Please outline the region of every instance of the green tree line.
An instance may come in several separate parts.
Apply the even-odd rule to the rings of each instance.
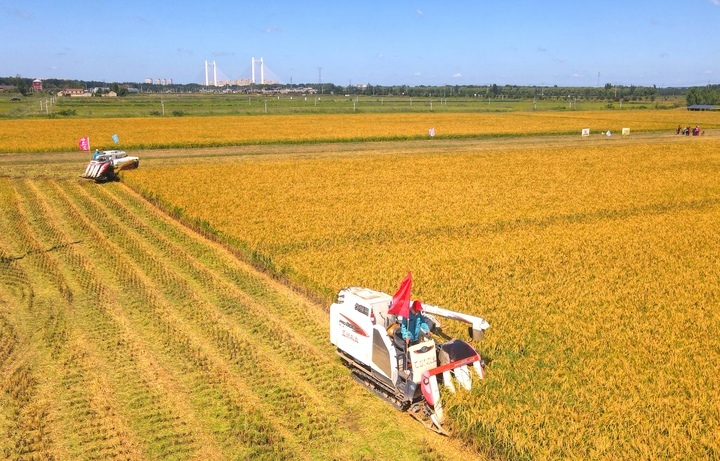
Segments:
[[[686,97],[687,105],[706,104],[711,105],[720,104],[720,85],[709,85],[706,87],[694,87],[689,89]]]
[[[310,88],[320,94],[344,94],[374,96],[397,96],[439,98],[457,97],[472,98],[524,100],[531,99],[577,99],[610,101],[645,100],[654,101],[656,97],[675,96],[686,96],[688,105],[697,104],[720,104],[720,85],[702,87],[673,87],[659,88],[655,86],[615,85],[608,83],[601,87],[585,87],[514,85],[439,85],[435,86],[383,85],[342,86],[331,83],[300,83],[287,85],[260,85],[254,84],[248,87],[233,86],[226,89],[247,93],[275,90],[300,91]],[[205,91],[217,91],[216,87],[205,87],[197,83],[164,85],[132,82],[128,83],[72,80],[58,79],[44,79],[43,84],[44,91],[52,92],[67,88],[103,88],[113,90],[120,96],[128,95],[128,88],[143,92],[157,93],[168,92],[191,93]],[[10,87],[24,95],[32,91],[32,79],[19,76],[12,77],[0,77],[0,86]]]

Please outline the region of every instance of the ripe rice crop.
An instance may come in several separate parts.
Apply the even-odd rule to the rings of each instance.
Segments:
[[[185,148],[273,143],[296,143],[396,139],[421,139],[429,137],[429,129],[434,128],[438,138],[503,136],[516,135],[580,133],[583,128],[590,128],[593,134],[609,130],[619,135],[622,128],[629,127],[633,132],[648,131],[672,131],[678,123],[706,128],[720,128],[720,118],[717,113],[635,110],[615,111],[482,113],[431,113],[312,115],[263,116],[186,117],[91,119],[0,120],[0,152],[55,152],[76,151],[79,138],[90,137],[91,148],[110,149],[115,148],[130,149]],[[120,141],[117,145],[111,140],[115,133]]]
[[[487,364],[487,379],[469,393],[445,394],[453,433],[485,453],[505,459],[717,459],[720,455],[720,401],[717,397],[720,368],[720,269],[720,227],[720,140],[709,137],[688,140],[646,139],[619,144],[585,143],[579,137],[553,146],[537,143],[486,151],[479,143],[462,144],[435,154],[401,147],[381,151],[318,156],[247,156],[230,163],[143,168],[128,172],[123,181],[246,245],[279,272],[329,298],[336,290],[349,285],[369,286],[392,293],[409,269],[414,275],[413,295],[427,302],[485,317],[492,325],[479,349]],[[541,130],[551,130],[550,118],[558,131],[611,124],[609,118],[599,122],[574,113],[504,118],[503,126],[525,126],[542,118]],[[664,121],[637,121],[646,129],[656,129],[678,114],[663,113]],[[463,330],[447,323],[445,331],[463,337]]]

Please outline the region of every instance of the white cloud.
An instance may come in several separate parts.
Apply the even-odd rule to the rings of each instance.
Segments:
[[[276,26],[270,26],[265,29],[266,34],[267,33],[281,32],[282,30],[280,27]]]
[[[716,5],[719,5],[720,7],[720,0],[710,0],[710,2]]]
[[[462,74],[460,73],[456,73],[451,76],[454,78],[461,78],[462,76]]]
[[[424,12],[418,9],[417,11],[416,9],[416,14],[419,16],[424,16]],[[719,0],[714,0],[717,1]]]
[[[34,15],[31,13],[15,8],[4,7],[3,9],[9,14],[20,17],[26,19],[33,19]]]

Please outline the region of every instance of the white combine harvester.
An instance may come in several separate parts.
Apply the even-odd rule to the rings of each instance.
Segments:
[[[139,164],[139,157],[129,156],[124,151],[114,150],[109,150],[97,153],[87,166],[85,172],[81,177],[89,179],[93,179],[97,182],[112,181],[118,179],[117,173],[122,170],[133,169],[138,168]]]
[[[442,426],[443,416],[438,377],[447,390],[455,391],[454,379],[467,390],[471,389],[473,369],[478,379],[484,379],[484,363],[474,348],[467,342],[455,339],[440,343],[433,339],[441,334],[439,317],[456,320],[469,324],[469,333],[474,340],[481,340],[489,324],[482,318],[464,314],[422,303],[423,315],[428,322],[432,335],[425,335],[418,342],[407,347],[402,337],[399,322],[403,318],[388,312],[394,301],[398,303],[398,294],[391,296],[385,293],[361,287],[348,287],[339,291],[336,302],[330,306],[330,338],[343,362],[352,370],[354,378],[401,411],[407,411],[428,428],[436,432],[447,435]]]

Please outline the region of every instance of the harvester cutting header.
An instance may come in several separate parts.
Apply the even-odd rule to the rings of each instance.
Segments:
[[[81,177],[89,179],[93,179],[97,182],[113,181],[118,179],[117,173],[122,170],[133,169],[138,168],[139,164],[139,157],[128,156],[125,151],[115,150],[109,150],[107,151],[96,151],[93,158],[87,166],[85,172]]]
[[[473,340],[481,340],[490,325],[482,318],[452,311],[418,301],[410,302],[412,277],[409,273],[394,296],[367,288],[349,287],[339,291],[336,302],[330,306],[330,339],[342,360],[351,370],[355,379],[400,410],[408,412],[430,429],[442,434],[447,434],[442,427],[443,415],[438,379],[451,392],[456,391],[453,379],[469,391],[472,384],[472,368],[479,379],[484,379],[483,362],[476,350],[467,342],[455,339],[439,343],[435,338],[442,333],[439,317],[460,321],[468,324],[469,334]]]

